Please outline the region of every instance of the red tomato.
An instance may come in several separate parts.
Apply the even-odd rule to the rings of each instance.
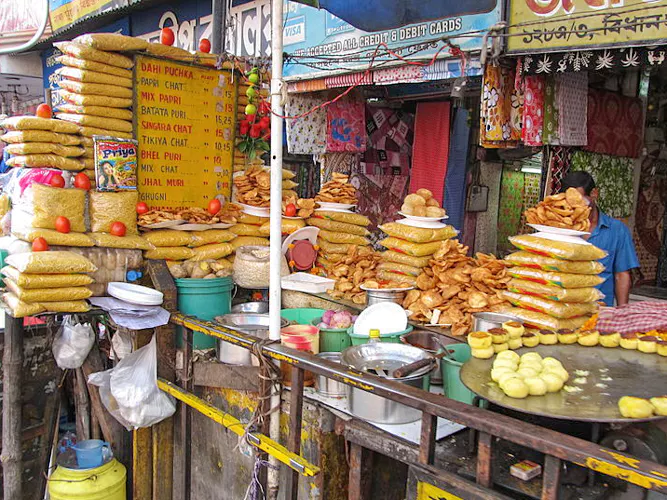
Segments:
[[[52,118],[52,109],[50,105],[44,103],[39,105],[36,109],[35,116],[42,118],[46,118],[48,119]]]
[[[295,217],[297,213],[297,211],[296,206],[292,203],[286,205],[284,215],[288,217]]]
[[[266,130],[270,128],[271,122],[271,118],[267,116],[265,116],[260,119],[259,123],[262,129],[262,130]]]
[[[174,44],[175,40],[175,35],[172,29],[168,27],[166,27],[161,30],[160,41],[160,43],[164,45],[171,46]]]
[[[250,129],[250,130],[249,134],[251,138],[259,138],[261,134],[261,126],[258,124],[253,124]]]
[[[251,124],[255,122],[256,116],[256,114],[249,114],[251,115],[246,115],[246,121]]]
[[[271,113],[271,109],[270,104],[266,101],[261,101],[259,105],[259,113],[262,115],[267,115]]]
[[[141,215],[146,213],[150,210],[149,209],[148,205],[144,202],[141,202],[136,205],[136,210],[137,214]]]
[[[50,181],[50,185],[53,187],[60,188],[64,188],[65,186],[65,181],[62,175],[58,174],[57,174],[52,177]]]
[[[46,240],[42,237],[37,237],[32,243],[32,251],[35,252],[49,251],[49,246]]]
[[[91,189],[91,181],[85,173],[81,172],[75,175],[73,186],[76,188],[86,190]]]
[[[215,215],[216,214],[221,210],[222,206],[220,200],[216,199],[213,199],[209,201],[207,210],[211,215]]]
[[[124,223],[117,221],[116,221],[111,224],[110,230],[110,234],[116,236],[122,237],[125,236],[126,232],[126,227]]]
[[[199,50],[202,52],[206,53],[210,53],[211,49],[211,44],[209,40],[205,38],[201,40],[199,44]]]
[[[70,223],[69,219],[63,216],[58,216],[55,221],[55,230],[61,233],[69,233],[71,229],[70,228]]]
[[[239,130],[240,135],[247,135],[249,131],[250,127],[250,124],[246,121],[245,120],[240,123]]]

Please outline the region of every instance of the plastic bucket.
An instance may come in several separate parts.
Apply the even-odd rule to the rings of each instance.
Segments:
[[[232,292],[235,287],[231,277],[210,279],[195,279],[191,278],[175,279],[178,295],[178,309],[182,314],[192,316],[205,321],[211,321],[217,316],[228,314],[231,310]],[[197,332],[193,332],[193,349],[207,349],[214,348],[216,344],[216,338]],[[177,331],[176,346],[182,347],[180,327]]]
[[[77,442],[72,448],[75,451],[77,460],[77,464],[80,469],[89,469],[99,467],[111,457],[111,449],[109,443],[101,440],[92,439]]]
[[[319,330],[315,325],[291,325],[281,329],[281,344],[296,350],[305,351],[315,354],[319,354]],[[289,363],[281,362],[281,371],[284,385],[291,386],[292,367]],[[313,385],[315,380],[314,374],[308,371],[304,371],[304,385],[309,386]]]
[[[469,345],[460,343],[462,344],[453,344],[447,345],[450,355],[453,360],[447,357],[441,358],[441,364],[443,384],[443,394],[452,399],[472,405],[474,395],[462,382],[460,378],[460,370],[462,365],[471,358],[471,350]]]
[[[408,325],[407,329],[398,332],[390,333],[380,334],[380,341],[386,343],[401,343],[401,336],[410,333],[413,329],[412,325]],[[369,342],[369,335],[354,334],[354,325],[347,330],[352,344],[354,346],[365,344]]]
[[[325,311],[327,310],[315,308],[294,308],[290,309],[281,309],[281,317],[291,322],[294,322],[301,325],[311,325],[314,318],[321,318]]]
[[[51,500],[127,500],[126,485],[126,468],[114,459],[104,465],[94,469],[78,470],[58,466],[49,478],[48,487],[49,496]]]
[[[352,345],[350,337],[347,328],[337,329],[319,327],[320,336],[319,345],[319,352],[341,352],[346,348]],[[312,325],[317,326],[321,321],[321,316],[319,316],[312,320]]]

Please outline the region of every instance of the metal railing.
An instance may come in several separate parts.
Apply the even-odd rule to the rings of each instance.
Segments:
[[[288,450],[295,455],[300,453],[301,420],[303,403],[304,371],[324,376],[420,410],[422,414],[418,462],[437,475],[438,471],[432,466],[435,452],[437,416],[466,426],[477,431],[477,452],[476,485],[469,483],[471,498],[478,498],[479,486],[490,490],[493,486],[492,467],[493,438],[497,438],[544,453],[545,463],[543,475],[542,498],[555,500],[558,496],[562,461],[567,461],[599,473],[613,477],[644,488],[667,493],[667,467],[663,465],[606,448],[585,440],[521,421],[505,415],[496,413],[374,375],[345,367],[303,351],[291,349],[276,343],[261,346],[262,354],[276,361],[287,363],[292,366],[289,425]],[[259,338],[228,329],[218,324],[174,313],[170,321],[192,332],[199,332],[250,350]],[[285,498],[296,498],[298,469],[293,467],[294,472],[287,482],[290,494]]]

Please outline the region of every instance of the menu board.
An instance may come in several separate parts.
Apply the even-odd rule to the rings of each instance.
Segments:
[[[176,209],[196,206],[205,208],[209,200],[220,194],[230,200],[237,93],[236,82],[230,71],[203,68],[139,55],[135,65],[135,98],[136,136],[139,142],[138,187],[140,200],[157,209]]]

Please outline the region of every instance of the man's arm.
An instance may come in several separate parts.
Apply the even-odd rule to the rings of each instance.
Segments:
[[[615,296],[618,307],[619,306],[627,304],[629,302],[629,298],[632,281],[631,275],[629,271],[622,271],[614,274],[615,286]]]

